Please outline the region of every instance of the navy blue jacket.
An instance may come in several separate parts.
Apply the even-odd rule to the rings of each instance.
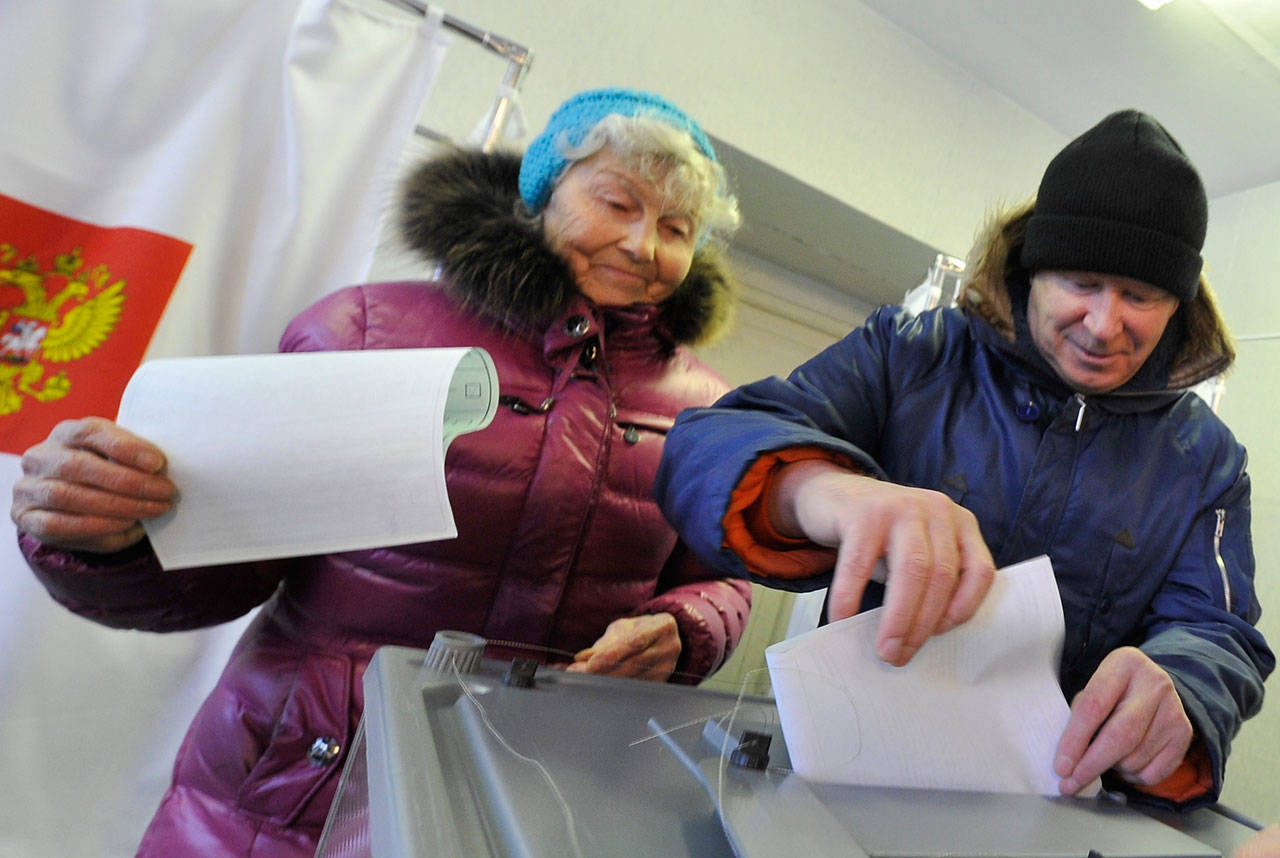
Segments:
[[[1275,659],[1255,625],[1260,611],[1254,592],[1246,450],[1196,394],[1169,391],[1089,396],[1074,394],[983,321],[955,310],[934,310],[917,317],[887,306],[846,337],[795,370],[787,379],[770,378],[736,389],[713,406],[684,412],[669,436],[655,487],[661,508],[697,553],[723,573],[750,576],[740,559],[724,545],[723,518],[733,490],[752,463],[767,452],[809,445],[835,452],[889,481],[941,491],[974,513],[998,567],[1045,553],[1053,561],[1067,626],[1059,680],[1068,699],[1083,687],[1106,654],[1119,646],[1136,645],[1168,671],[1211,758],[1215,789],[1196,803],[1216,800],[1231,739],[1262,703],[1263,681]],[[805,590],[827,585],[827,576],[800,581],[757,579],[768,586]]]

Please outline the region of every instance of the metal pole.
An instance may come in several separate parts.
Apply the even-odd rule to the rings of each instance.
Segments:
[[[508,66],[501,85],[511,91],[518,91],[532,59],[532,55],[528,48],[507,38],[483,29],[446,13],[441,20],[443,25],[477,42],[487,49],[507,59]],[[491,152],[501,139],[511,108],[511,98],[505,94],[498,97],[494,106],[491,122],[481,146],[482,151]],[[419,14],[427,15],[429,5],[421,0],[387,0],[397,5]],[[418,132],[433,139],[441,136],[419,125]]]
[[[497,99],[489,129],[481,146],[481,150],[487,153],[493,151],[502,137],[511,107],[512,101],[508,95],[504,94]],[[508,87],[510,91],[518,91],[528,67],[529,58],[527,52],[524,58],[518,62],[514,60],[509,62],[507,71],[502,82],[504,87]]]

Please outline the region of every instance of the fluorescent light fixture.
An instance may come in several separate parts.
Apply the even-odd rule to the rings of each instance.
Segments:
[[[1137,0],[1143,5],[1149,9],[1156,10],[1172,1],[1170,0]]]

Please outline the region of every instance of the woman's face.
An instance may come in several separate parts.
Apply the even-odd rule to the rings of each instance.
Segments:
[[[554,250],[566,260],[579,290],[601,306],[620,306],[640,303],[657,304],[669,297],[688,274],[694,250],[696,225],[693,215],[673,208],[660,188],[625,166],[608,147],[572,165],[557,184],[544,211],[544,234]]]

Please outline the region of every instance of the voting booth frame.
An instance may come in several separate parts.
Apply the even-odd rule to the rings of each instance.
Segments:
[[[1068,856],[1221,858],[1254,833],[1254,825],[1225,808],[1212,807],[1181,814],[1131,806],[1109,796],[1086,799],[808,783],[793,773],[772,698],[553,670],[518,659],[508,663],[474,657],[442,659],[433,651],[387,646],[377,652],[364,678],[366,710],[349,752],[316,858],[415,858],[419,856],[697,856],[701,858],[772,858],[798,849],[811,856]]]

